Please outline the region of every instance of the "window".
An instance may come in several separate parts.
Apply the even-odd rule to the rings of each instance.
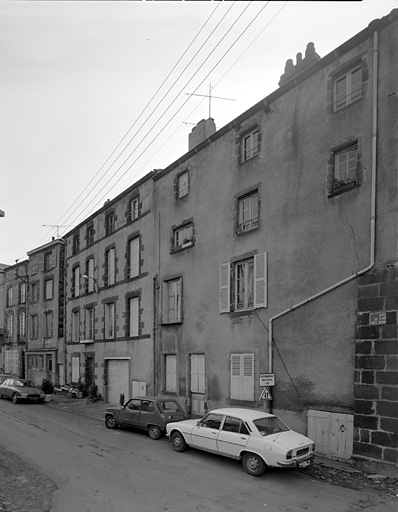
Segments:
[[[181,304],[181,290],[182,280],[183,279],[179,278],[168,281],[164,283],[164,322],[169,323],[181,322],[182,317],[181,312],[182,309]]]
[[[36,313],[35,315],[31,315],[31,339],[37,339],[38,337],[38,316]]]
[[[115,231],[115,216],[114,212],[111,212],[107,214],[105,220],[105,230],[106,236],[110,235],[111,234]]]
[[[45,300],[49,300],[53,298],[53,279],[49,279],[45,281]]]
[[[87,242],[87,246],[89,246],[93,245],[94,241],[94,226],[91,224],[87,226],[86,237]]]
[[[26,316],[24,311],[23,311],[19,313],[18,320],[18,329],[19,335],[20,337],[24,337],[26,332]]]
[[[106,277],[106,282],[107,286],[115,284],[115,248],[110,248],[106,253],[106,273],[107,279]]]
[[[205,394],[205,358],[204,354],[193,354],[190,356],[191,362],[191,392],[196,393]]]
[[[187,195],[188,195],[189,189],[189,175],[188,171],[186,171],[178,175],[177,180],[177,196],[179,199]]]
[[[71,382],[76,383],[78,382],[80,375],[80,357],[78,356],[72,356],[71,359],[71,365],[72,369],[71,374]]]
[[[259,221],[258,194],[258,190],[238,199],[238,220],[237,233],[239,234],[253,229],[259,226]]]
[[[73,255],[78,254],[80,247],[80,240],[79,233],[77,233],[73,236],[72,247],[72,251]]]
[[[78,265],[77,267],[73,268],[73,276],[72,291],[72,295],[73,297],[77,297],[79,296],[80,282],[80,269]]]
[[[34,303],[38,302],[39,298],[39,284],[36,282],[31,284],[31,302]]]
[[[84,275],[88,276],[88,279],[85,279],[86,292],[93,292],[94,290],[95,281],[94,276],[94,258],[91,258],[86,261],[86,274]]]
[[[141,238],[137,237],[129,240],[129,267],[128,265],[129,273],[130,278],[138,276],[140,271],[140,239]]]
[[[254,400],[254,354],[231,354],[231,389],[230,398],[235,400],[250,401]]]
[[[207,428],[219,430],[222,422],[223,417],[221,414],[209,413],[200,422],[200,425]]]
[[[115,303],[111,302],[113,303],[109,303],[105,304],[105,338],[108,339],[113,339],[115,336]]]
[[[26,291],[27,287],[26,283],[21,283],[19,287],[19,302],[22,304],[26,303]]]
[[[356,185],[357,181],[358,157],[358,145],[354,144],[340,151],[334,153],[334,169],[333,192],[338,190],[342,187],[347,188],[346,186],[352,186]]]
[[[53,335],[53,313],[51,312],[45,312],[44,314],[43,337],[46,338],[51,338]]]
[[[10,286],[7,290],[7,306],[13,306],[13,288],[11,287]]]
[[[85,338],[88,340],[94,340],[94,309],[95,308],[91,307],[85,309]]]
[[[248,429],[244,423],[244,422],[237,418],[226,416],[223,426],[222,430],[225,431],[237,433],[246,435],[250,435]]]
[[[130,200],[129,214],[130,220],[131,221],[135,220],[138,218],[139,214],[139,199],[140,198],[136,197]]]
[[[267,307],[267,253],[260,253],[252,257],[231,263],[225,263],[220,266],[219,285],[220,283],[219,304],[219,313],[231,312],[231,301],[232,303],[232,310],[236,312],[250,310],[263,307]]]
[[[7,334],[9,338],[12,338],[13,334],[13,316],[12,314],[8,314],[7,317]]]
[[[79,311],[73,311],[72,314],[72,322],[71,337],[71,341],[74,342],[78,342],[80,338],[80,316]]]
[[[341,110],[348,105],[358,100],[362,97],[362,71],[361,66],[358,66],[336,79],[334,92],[335,96],[334,101],[335,111]]]
[[[48,252],[44,254],[44,270],[46,271],[51,270],[52,266],[52,252]]]
[[[259,153],[259,131],[257,128],[241,136],[240,143],[240,153],[241,163],[248,161]]]
[[[174,229],[173,235],[174,243],[173,248],[183,247],[181,248],[187,247],[193,245],[193,225],[194,224],[190,223]]]
[[[165,366],[166,372],[165,370],[166,377],[165,390],[169,392],[177,392],[177,359],[176,355],[165,355]]]
[[[129,336],[131,337],[139,335],[139,297],[131,297],[128,302],[129,302]]]

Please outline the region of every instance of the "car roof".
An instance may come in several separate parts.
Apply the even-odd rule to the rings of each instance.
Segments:
[[[218,408],[208,412],[212,413],[225,415],[237,417],[244,419],[253,421],[262,418],[270,417],[274,417],[274,415],[261,411],[253,409],[245,408]]]

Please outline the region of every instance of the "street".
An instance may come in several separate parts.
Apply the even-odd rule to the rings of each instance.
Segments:
[[[182,453],[174,452],[166,438],[154,442],[144,433],[119,429],[110,431],[99,418],[84,416],[46,405],[24,404],[15,405],[10,401],[1,400],[0,405],[0,445],[34,467],[58,487],[53,495],[52,512],[59,512],[132,512],[149,512],[160,511],[183,512],[191,511],[238,512],[242,511],[291,512],[304,510],[310,512],[345,512],[381,510],[379,501],[376,495],[330,485],[293,470],[272,470],[259,478],[249,477],[238,462],[209,454],[192,450]],[[382,509],[388,511],[395,508]]]

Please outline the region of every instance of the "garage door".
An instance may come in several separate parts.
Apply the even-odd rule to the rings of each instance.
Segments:
[[[124,393],[126,400],[129,396],[129,360],[114,360],[110,359],[108,362],[108,402],[111,403],[118,404],[120,399],[120,394]]]

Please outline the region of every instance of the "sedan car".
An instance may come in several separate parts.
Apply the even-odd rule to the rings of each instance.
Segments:
[[[43,402],[45,396],[42,390],[36,387],[31,381],[23,379],[13,378],[7,378],[0,386],[0,398],[8,398],[12,400],[14,404],[21,400],[31,401],[38,402]]]
[[[131,399],[124,405],[120,408],[108,408],[105,412],[105,424],[108,428],[113,429],[119,426],[126,427],[133,427],[147,431],[151,439],[158,440],[166,431],[166,425],[170,422],[176,422],[187,419],[188,415],[178,402],[172,398],[164,397],[137,397]]]
[[[190,420],[166,424],[166,434],[171,440],[173,449],[178,452],[184,451],[188,446],[211,452],[239,460],[242,460],[244,468],[249,475],[256,476],[262,475],[268,467],[304,467],[310,464],[314,457],[315,443],[305,436],[293,431],[274,415],[251,409],[241,408],[224,408],[211,411],[200,420]]]

